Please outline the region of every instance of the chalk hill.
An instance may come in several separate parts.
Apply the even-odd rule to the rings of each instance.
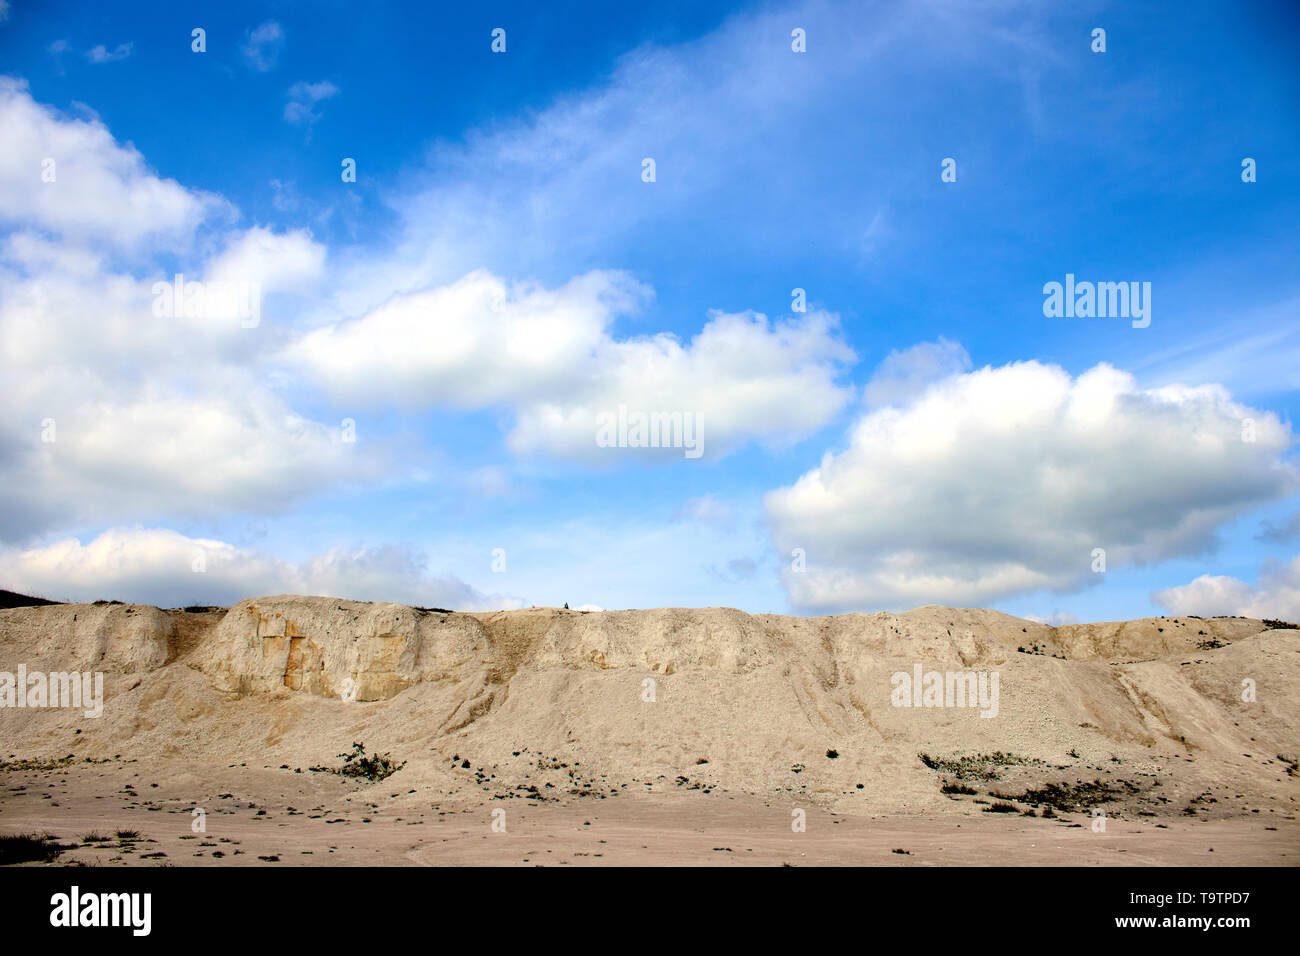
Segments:
[[[718,608],[582,612],[545,608],[470,614],[317,597],[279,596],[246,600],[228,609],[163,610],[142,605],[66,604],[0,610],[0,671],[102,671],[105,675],[104,715],[92,720],[73,710],[0,709],[5,755],[180,759],[302,768],[331,761],[355,739],[408,763],[398,774],[456,799],[610,797],[644,791],[750,791],[868,812],[945,809],[955,804],[939,784],[997,780],[1007,789],[1101,781],[1111,805],[1135,813],[1227,814],[1264,808],[1293,814],[1299,790],[1293,768],[1300,734],[1300,631],[1242,618],[1163,618],[1054,628],[991,611],[926,607],[906,612],[798,618]],[[997,715],[982,718],[977,707],[895,707],[891,675],[923,670],[997,673]]]

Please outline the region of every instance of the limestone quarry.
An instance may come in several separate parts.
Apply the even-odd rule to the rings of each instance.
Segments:
[[[650,854],[655,844],[673,861],[686,831],[717,843],[705,820],[745,835],[756,861],[774,862],[792,837],[790,814],[802,810],[828,826],[798,852],[857,862],[849,833],[896,843],[901,828],[918,844],[967,831],[930,861],[958,860],[980,840],[1005,840],[1031,854],[1054,839],[1084,841],[1061,855],[1097,853],[1124,838],[1164,840],[1165,860],[1206,851],[1196,833],[1215,833],[1222,864],[1237,845],[1245,862],[1294,863],[1300,853],[1295,801],[1300,794],[1300,631],[1282,621],[1184,617],[1051,627],[992,611],[926,607],[907,612],[800,618],[716,608],[586,612],[546,608],[475,614],[319,597],[273,596],[221,608],[166,609],[113,603],[51,605],[0,610],[0,671],[103,673],[102,717],[59,706],[0,707],[0,833],[67,816],[71,825],[137,831],[156,841],[185,839],[198,807],[215,835],[223,813],[242,843],[274,833],[287,847],[264,855],[320,864],[322,855],[367,862],[520,862],[541,848],[479,846],[497,807],[540,846],[546,826],[556,829],[551,854],[595,815],[614,820]],[[354,742],[400,769],[375,780],[338,773]],[[83,862],[142,862],[142,854],[118,847],[69,851]],[[955,685],[996,689],[996,707],[951,704]],[[233,860],[216,837],[196,843],[179,862]],[[565,862],[602,862],[615,854],[603,839],[595,857]],[[420,828],[444,827],[436,840]]]

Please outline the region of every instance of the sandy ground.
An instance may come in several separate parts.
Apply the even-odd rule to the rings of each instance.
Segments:
[[[1091,817],[1064,813],[1059,819],[988,813],[974,803],[957,804],[945,814],[846,814],[808,805],[805,833],[791,830],[793,802],[748,794],[687,792],[552,801],[435,802],[424,789],[402,790],[391,780],[360,784],[331,775],[281,769],[118,761],[104,764],[0,773],[0,834],[47,831],[72,848],[51,865],[133,866],[450,865],[762,865],[1028,865],[1131,866],[1300,864],[1300,826],[1293,813],[1266,809],[1245,818],[1201,821],[1170,818],[1149,823],[1109,818],[1104,832],[1094,832]],[[204,832],[193,832],[195,780],[205,781]],[[110,839],[87,843],[85,836],[99,834]],[[135,831],[139,836],[120,838],[117,831]]]

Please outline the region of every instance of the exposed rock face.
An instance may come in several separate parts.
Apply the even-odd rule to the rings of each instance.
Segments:
[[[469,615],[426,612],[402,605],[347,602],[332,599],[283,596],[243,601],[228,611],[195,664],[222,690],[242,694],[270,692],[284,688],[327,697],[349,696],[359,701],[385,700],[418,682],[443,680],[458,673],[466,664],[487,662],[491,647],[481,622]]]
[[[402,774],[445,788],[545,794],[544,780],[574,793],[612,793],[627,787],[720,787],[906,810],[945,808],[942,775],[917,755],[1015,754],[1017,762],[999,771],[1003,785],[1026,767],[1039,774],[1025,783],[1127,774],[1151,813],[1173,811],[1215,785],[1294,809],[1297,779],[1285,769],[1300,739],[1300,633],[1240,618],[1171,618],[1053,628],[990,611],[927,607],[901,614],[854,614],[816,618],[748,614],[724,608],[581,612],[542,608],[471,615],[317,597],[279,596],[247,600],[226,611],[189,613],[138,606],[61,605],[0,610],[0,669],[99,670],[106,676],[103,718],[89,721],[69,710],[0,710],[0,731],[9,752],[91,755],[124,754],[304,766],[331,759],[357,739],[409,762]],[[922,673],[975,673],[999,679],[997,707],[899,705],[894,677]]]
[[[0,670],[13,670],[5,659],[24,662],[31,669],[110,671],[120,674],[134,674],[158,669],[169,660],[169,651],[176,637],[176,627],[172,615],[155,607],[117,604],[59,605],[0,610]]]

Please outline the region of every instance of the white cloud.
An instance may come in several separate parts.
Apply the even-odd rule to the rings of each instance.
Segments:
[[[793,605],[805,609],[869,609],[939,603],[970,606],[1041,589],[1068,592],[1098,579],[1091,572],[1093,548],[1105,548],[1108,568],[1201,552],[1213,546],[1218,527],[1251,507],[1286,494],[1298,484],[1296,468],[1282,459],[1294,437],[1275,415],[1238,405],[1220,386],[1141,389],[1131,376],[1102,363],[1074,380],[1059,367],[1026,362],[944,378],[905,406],[879,408],[863,416],[851,430],[849,448],[825,456],[820,466],[766,497],[767,514],[779,553],[804,548],[807,571],[785,570],[782,577]],[[1256,420],[1256,442],[1242,442],[1242,418]]]
[[[1188,584],[1160,590],[1151,595],[1154,602],[1173,614],[1209,616],[1232,615],[1300,622],[1300,554],[1286,563],[1270,562],[1260,573],[1257,586],[1229,576],[1202,575]]]
[[[312,331],[295,344],[286,358],[309,373],[337,397],[374,404],[392,402],[412,409],[429,403],[473,407],[522,401],[562,388],[593,362],[593,350],[603,341],[604,329],[614,316],[630,310],[648,291],[622,273],[593,272],[571,281],[556,291],[528,285],[508,286],[503,280],[479,270],[448,286],[394,298],[368,315]]]
[[[182,261],[209,202],[148,172],[138,154],[115,143],[102,124],[63,117],[32,102],[23,84],[0,78],[0,115],[16,145],[0,154],[0,167],[14,162],[34,184],[0,176],[1,214],[19,226],[0,241],[0,351],[8,357],[0,399],[9,412],[0,422],[0,539],[15,540],[67,521],[93,522],[210,514],[230,508],[265,513],[339,483],[383,473],[384,445],[372,442],[361,452],[341,441],[337,424],[321,425],[298,414],[265,384],[257,357],[285,333],[278,327],[251,331],[232,318],[154,314],[154,283],[173,284],[171,274],[132,275],[113,263],[120,242],[137,243],[132,258],[160,240]],[[265,295],[311,289],[322,273],[324,249],[304,231],[280,233],[256,227],[218,237],[203,268],[187,270],[189,281],[259,282]],[[40,183],[40,157],[48,149],[60,157],[55,183]]]
[[[337,86],[327,81],[323,81],[316,83],[297,82],[290,88],[283,116],[287,122],[309,126],[318,120],[320,115],[315,109],[316,104],[333,97],[340,92]]]
[[[855,355],[838,337],[838,319],[821,311],[777,324],[757,313],[729,314],[713,312],[701,332],[685,345],[666,333],[645,339],[603,340],[572,390],[538,398],[519,409],[517,423],[507,439],[512,450],[520,454],[542,453],[575,460],[610,461],[612,450],[594,445],[601,414],[613,416],[621,405],[642,413],[680,412],[695,416],[704,458],[719,459],[753,440],[774,447],[785,446],[810,435],[834,417],[852,399],[852,388],[835,384],[836,375]],[[648,453],[681,457],[680,448]]]
[[[87,59],[93,64],[101,64],[119,61],[130,57],[134,44],[129,42],[118,45],[114,50],[110,51],[101,43],[87,52]]]
[[[8,0],[0,0],[0,22],[7,21],[10,15],[11,9]]]
[[[245,282],[258,284],[264,293],[277,292],[291,292],[312,289],[322,277],[326,249],[314,240],[308,230],[298,230],[276,233],[268,228],[259,226],[229,235],[221,252],[209,261],[203,277],[204,281],[234,283]]]
[[[935,342],[918,344],[903,350],[894,350],[883,360],[864,390],[864,399],[871,405],[899,404],[913,399],[938,380],[970,370],[971,360],[965,349],[958,343],[941,337]]]
[[[1022,616],[1027,620],[1053,627],[1058,627],[1075,624],[1079,623],[1079,619],[1073,613],[1066,611],[1058,610],[1045,617],[1031,614]]]
[[[396,297],[366,316],[312,331],[286,351],[285,360],[340,399],[418,407],[435,403],[471,409],[499,405],[513,406],[518,416],[507,440],[512,451],[588,461],[611,460],[610,449],[596,447],[597,417],[625,405],[632,411],[692,413],[700,421],[706,457],[720,457],[750,440],[785,444],[821,427],[849,401],[853,391],[834,382],[842,364],[853,360],[853,352],[838,339],[836,318],[819,312],[773,325],[763,315],[713,313],[700,333],[686,345],[667,333],[645,338],[614,339],[608,329],[614,318],[633,309],[649,292],[622,272],[590,272],[553,291],[536,285],[510,285],[481,269],[448,286]]]
[[[277,21],[266,21],[250,31],[242,48],[242,52],[250,66],[255,70],[261,72],[269,71],[275,66],[284,44],[283,30]]]
[[[246,598],[282,593],[332,596],[349,599],[385,601],[458,610],[481,610],[524,606],[518,599],[481,593],[453,576],[429,574],[424,556],[403,547],[334,549],[297,565],[217,540],[190,538],[169,529],[111,528],[84,545],[72,537],[37,548],[0,550],[0,576],[11,589],[77,601],[114,599],[167,606],[198,604],[229,605]]]
[[[210,516],[227,512],[274,513],[317,492],[351,480],[375,480],[383,476],[389,450],[382,445],[361,449],[342,440],[341,431],[303,418],[248,376],[228,375],[220,383],[231,390],[228,397],[193,397],[147,385],[137,398],[68,386],[62,393],[51,389],[23,402],[24,414],[0,431],[0,539],[13,540],[61,523],[169,516]],[[48,431],[55,440],[42,441]]]
[[[186,245],[204,216],[218,203],[215,197],[183,188],[173,180],[160,179],[147,169],[143,157],[131,147],[118,144],[103,123],[65,117],[31,99],[24,81],[0,76],[0,128],[5,129],[5,148],[0,151],[0,224],[41,228],[79,243],[89,240],[107,245],[133,247],[146,238]],[[43,181],[42,172],[53,169],[53,182]]]

